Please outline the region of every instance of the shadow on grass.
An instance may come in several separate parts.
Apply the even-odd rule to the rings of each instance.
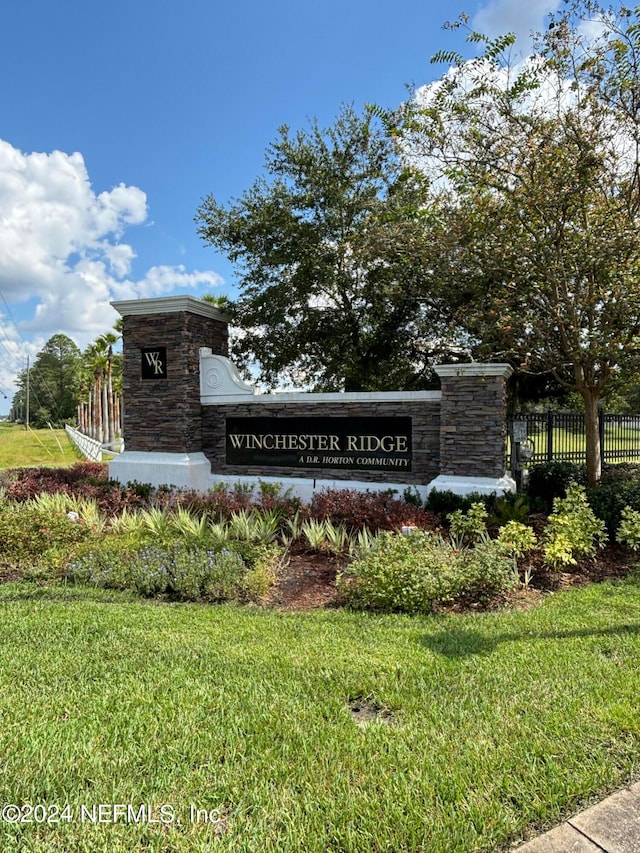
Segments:
[[[466,657],[474,655],[486,655],[495,651],[500,644],[525,640],[529,642],[548,639],[560,639],[578,637],[596,637],[619,636],[631,634],[640,634],[640,624],[624,624],[613,627],[600,629],[586,628],[582,629],[532,632],[521,632],[505,633],[489,636],[478,631],[454,628],[443,633],[422,638],[421,644],[428,647],[432,652],[452,659]]]
[[[104,603],[143,603],[156,600],[143,598],[130,591],[108,590],[102,588],[52,582],[43,584],[14,580],[3,582],[0,586],[0,604],[11,602],[24,601],[76,602],[81,601]]]

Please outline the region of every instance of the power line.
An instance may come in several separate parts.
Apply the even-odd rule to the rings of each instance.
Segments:
[[[0,345],[6,354],[9,363],[9,367],[17,372],[19,369],[17,365],[21,357],[7,344],[13,344],[14,342],[10,337],[0,322],[0,332],[4,337],[0,337]]]
[[[59,408],[54,393],[45,379],[41,377],[41,390],[46,391],[52,405],[52,413],[58,420],[60,413]],[[24,345],[28,347],[28,343],[22,335],[15,318],[7,301],[1,289],[0,291],[0,298],[6,309],[8,315],[18,336]],[[45,408],[34,389],[30,389],[30,393],[39,408]],[[24,371],[21,367],[17,367],[15,361],[13,363],[13,369],[18,375]],[[7,341],[11,340],[0,323],[0,329],[3,333]],[[0,340],[6,351],[9,352],[4,340]],[[10,353],[11,357],[15,359],[15,355]],[[29,365],[26,370],[30,370]]]
[[[19,330],[18,325],[12,313],[9,305],[7,302],[3,292],[0,289],[0,297],[6,308],[9,316],[18,334],[24,343],[26,343]]]
[[[52,389],[51,385],[47,378],[39,373],[39,391],[49,400],[51,413],[56,420],[62,420],[60,416],[60,410],[56,396],[56,389]],[[18,376],[24,373],[24,368],[19,366],[20,356],[8,347],[6,343],[15,344],[15,340],[10,337],[0,322],[0,332],[5,338],[0,337],[0,345],[5,351],[9,357],[10,367]],[[22,335],[5,297],[0,289],[0,299],[4,305],[17,335],[25,346],[30,346]],[[47,408],[39,397],[35,388],[31,385],[29,394],[37,406],[42,409]],[[26,369],[33,370],[43,350],[36,354],[35,363]],[[8,398],[0,388],[0,392],[7,400]],[[83,353],[78,349],[80,359]]]

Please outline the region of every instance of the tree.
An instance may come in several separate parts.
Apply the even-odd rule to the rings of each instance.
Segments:
[[[113,347],[120,338],[120,330],[114,326],[114,331],[104,333],[86,347],[82,355],[83,367],[83,396],[88,396],[88,403],[79,403],[80,420],[86,421],[83,426],[89,435],[99,441],[109,443],[113,442],[119,432],[119,394],[113,389],[120,384],[121,372],[121,357],[114,354]]]
[[[66,422],[75,422],[76,410],[76,400],[79,384],[80,362],[80,350],[70,338],[63,334],[56,334],[49,339],[37,356],[29,371],[28,383],[29,387],[29,423],[38,428],[46,427],[50,423],[55,426],[61,426]],[[17,384],[19,389],[14,399],[12,407],[15,412],[26,413],[27,371],[23,370],[19,375]]]
[[[102,405],[103,413],[103,427],[104,441],[111,444],[115,439],[117,428],[115,421],[115,413],[113,379],[113,373],[114,357],[113,346],[117,343],[119,336],[113,332],[107,332],[100,336],[96,342],[99,346],[106,350],[105,375],[105,381],[103,387]]]
[[[362,116],[345,106],[332,128],[322,131],[314,121],[309,129],[292,135],[287,127],[280,128],[278,139],[267,149],[265,166],[268,178],[261,178],[237,200],[224,207],[209,195],[197,211],[198,232],[207,243],[223,251],[239,267],[240,298],[227,307],[238,330],[232,352],[241,365],[259,363],[260,379],[272,387],[283,380],[319,390],[366,390],[425,387],[431,379],[431,366],[450,337],[445,305],[432,286],[433,271],[428,208],[428,187],[421,173],[400,163],[393,141],[369,112]]]
[[[483,48],[481,55],[468,61],[458,54],[442,53],[435,58],[455,66],[426,94],[391,118],[407,152],[446,193],[450,229],[444,250],[459,318],[475,342],[474,354],[499,353],[527,371],[552,370],[556,378],[579,393],[585,408],[588,481],[594,485],[602,472],[597,408],[616,375],[636,371],[640,363],[640,10],[609,12],[589,0],[574,0],[560,13],[550,16],[548,29],[537,38],[535,55],[519,65],[512,57],[513,35],[491,40],[467,29],[467,41]],[[453,27],[468,27],[464,16]]]

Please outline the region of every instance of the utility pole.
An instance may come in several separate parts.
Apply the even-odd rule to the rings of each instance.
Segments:
[[[29,428],[29,374],[30,370],[29,365],[29,355],[27,355],[27,360],[26,383],[26,402],[25,429],[28,430]]]

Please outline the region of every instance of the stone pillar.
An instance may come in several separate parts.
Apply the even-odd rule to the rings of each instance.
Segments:
[[[210,464],[202,452],[202,421],[200,397],[200,349],[206,347],[215,353],[226,356],[228,351],[228,320],[215,306],[190,296],[170,297],[116,302],[112,303],[123,318],[123,434],[125,449],[109,466],[110,477],[123,482],[135,480],[157,486],[163,484],[206,491],[210,482]]]
[[[429,487],[463,494],[478,492],[485,494],[515,490],[515,483],[506,470],[507,405],[506,399],[507,381],[513,371],[509,364],[471,364],[442,365],[435,368],[441,380],[440,474]]]

